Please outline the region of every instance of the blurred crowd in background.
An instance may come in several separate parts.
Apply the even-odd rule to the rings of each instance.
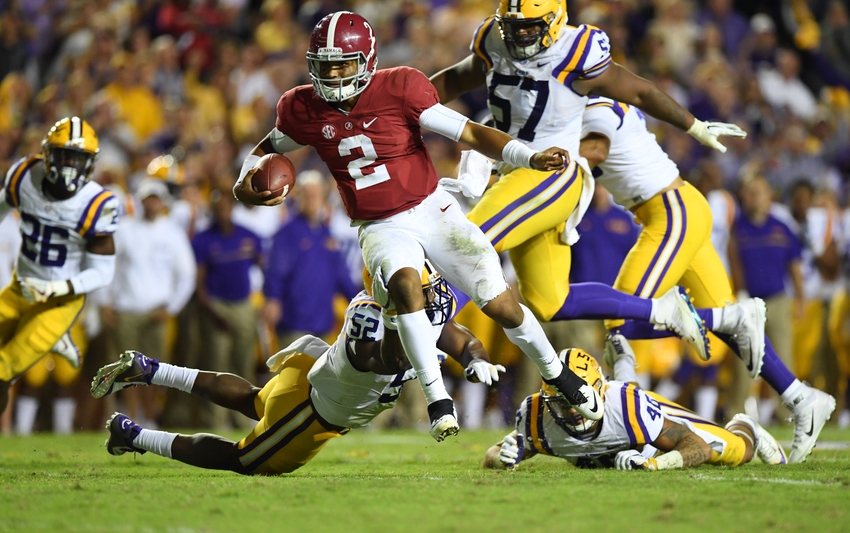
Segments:
[[[344,8],[363,14],[377,29],[379,68],[408,64],[430,75],[468,55],[472,31],[498,7],[495,0],[0,0],[0,170],[26,154],[39,152],[42,138],[56,119],[77,114],[91,124],[99,136],[100,150],[93,179],[121,197],[127,210],[116,236],[118,258],[113,286],[91,296],[72,336],[86,353],[83,369],[74,371],[60,357],[47,357],[16,384],[17,399],[2,421],[4,431],[99,429],[114,400],[94,402],[88,394],[88,378],[124,349],[135,349],[177,364],[236,373],[262,384],[265,358],[304,332],[334,339],[346,301],[362,288],[360,252],[328,171],[310,148],[289,154],[300,174],[293,194],[278,208],[251,208],[234,201],[230,192],[245,154],[274,127],[276,102],[285,90],[309,82],[305,53],[311,28],[323,15]],[[737,123],[749,133],[746,139],[724,138],[728,153],[709,152],[683,132],[650,119],[650,127],[682,173],[708,197],[715,217],[713,239],[739,294],[763,297],[769,306],[768,332],[776,349],[798,376],[837,396],[846,394],[850,368],[850,208],[850,19],[847,2],[832,0],[568,0],[570,24],[593,24],[608,32],[615,61],[654,81],[701,119]],[[699,363],[675,339],[637,342],[641,382],[709,417],[724,419],[746,408],[767,424],[787,416],[759,386],[739,377],[739,363],[715,340],[712,361]],[[509,370],[494,388],[465,383],[457,367],[445,366],[456,386],[463,428],[511,425],[517,400],[539,387],[539,375],[490,322],[468,305],[458,319],[480,337],[494,359]],[[580,229],[584,235],[574,250],[573,280],[612,282],[639,229],[601,187]],[[246,423],[179,393],[132,389],[117,395],[126,413],[141,424],[224,429]],[[599,322],[546,325],[555,347],[581,346],[600,358],[604,333]],[[20,243],[15,215],[0,224],[0,283],[8,283]],[[408,390],[402,405],[377,425],[428,426],[418,390]],[[461,147],[435,134],[425,137],[440,176],[455,176]],[[477,90],[450,106],[479,121],[487,120],[486,92]],[[846,398],[838,423],[850,424]]]

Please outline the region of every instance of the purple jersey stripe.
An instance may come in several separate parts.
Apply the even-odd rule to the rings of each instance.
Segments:
[[[636,386],[633,391],[634,396],[635,400],[635,412],[641,431],[643,435],[643,442],[647,443],[651,442],[650,436],[642,418],[641,413],[641,409],[640,394],[639,390]]]
[[[629,419],[627,403],[627,392],[628,384],[623,384],[620,392],[621,398],[623,422],[625,428],[628,434],[630,444],[631,448],[637,445],[637,440],[631,426]]]

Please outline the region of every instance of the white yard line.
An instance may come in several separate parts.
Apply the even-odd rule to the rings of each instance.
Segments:
[[[825,486],[838,485],[841,483],[835,481],[827,482],[815,480],[802,480],[782,478],[764,478],[753,476],[744,478],[728,477],[713,475],[697,474],[690,476],[695,479],[718,481],[748,481],[769,483],[800,485],[820,485]]]

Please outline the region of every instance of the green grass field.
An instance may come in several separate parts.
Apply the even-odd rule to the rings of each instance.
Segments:
[[[0,531],[260,532],[291,531],[397,532],[440,531],[457,532],[658,531],[743,532],[850,531],[850,448],[823,445],[802,465],[768,467],[757,462],[735,469],[704,467],[688,471],[638,472],[575,470],[564,461],[537,456],[515,472],[482,471],[478,466],[486,448],[504,432],[464,431],[456,438],[438,445],[425,434],[396,431],[376,433],[362,430],[332,441],[313,462],[292,475],[275,478],[247,477],[193,468],[152,455],[110,457],[102,447],[107,432],[62,437],[0,438]],[[820,441],[850,443],[850,432],[826,427]],[[790,441],[791,430],[781,427],[774,432],[781,440]]]

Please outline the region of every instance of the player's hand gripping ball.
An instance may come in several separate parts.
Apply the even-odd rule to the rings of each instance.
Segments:
[[[263,156],[255,165],[256,171],[251,178],[251,184],[254,190],[258,192],[271,191],[272,195],[268,198],[285,197],[290,192],[295,181],[296,173],[293,163],[284,155],[275,153],[271,153]]]

